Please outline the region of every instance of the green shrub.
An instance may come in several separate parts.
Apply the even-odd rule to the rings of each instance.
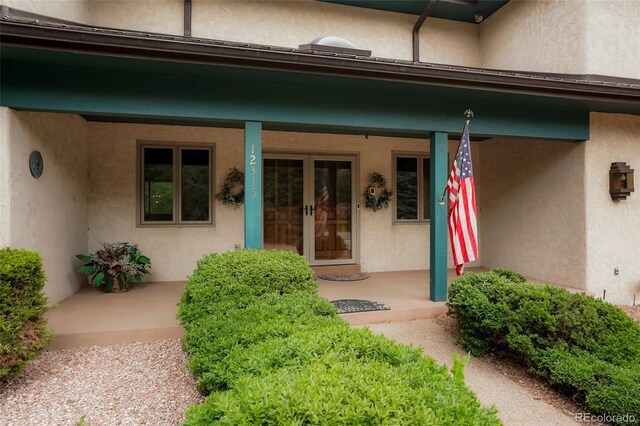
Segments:
[[[458,319],[461,343],[475,355],[482,356],[489,352],[502,352],[510,354],[535,373],[545,378],[552,384],[585,403],[586,407],[596,413],[614,416],[633,416],[640,421],[640,326],[617,307],[583,294],[572,294],[563,289],[522,282],[518,275],[509,271],[500,270],[486,273],[468,274],[452,283],[449,293],[449,309]]]
[[[43,314],[47,306],[47,301],[42,291],[45,280],[45,276],[42,267],[42,259],[38,253],[4,247],[0,252],[0,378],[10,374],[16,374],[23,370],[29,362],[36,358],[42,349],[48,344],[50,337]]]
[[[453,375],[416,349],[397,344],[381,336],[375,336],[367,329],[352,329],[338,317],[332,304],[318,296],[313,273],[303,258],[292,253],[249,250],[209,256],[200,261],[196,270],[190,278],[179,306],[179,317],[186,330],[183,346],[189,354],[189,367],[196,379],[200,392],[208,396],[204,403],[189,409],[186,425],[231,424],[356,424],[395,423],[432,424],[500,424],[493,409],[481,408],[475,396],[463,385],[462,364],[458,361]]]
[[[314,274],[303,257],[293,253],[284,251],[236,250],[220,254],[212,254],[200,260],[194,273],[189,279],[179,307],[178,317],[183,322],[187,323],[194,319],[201,318],[209,314],[215,314],[221,310],[221,304],[227,304],[226,309],[234,307],[246,307],[255,301],[257,297],[267,294],[275,294],[280,295],[294,293],[316,294],[317,290]]]
[[[376,360],[347,359],[338,361],[325,354],[300,367],[287,367],[269,371],[263,375],[242,375],[230,391],[213,393],[201,404],[190,409],[185,424],[189,426],[217,424],[224,425],[256,424],[271,425],[364,425],[385,424],[452,425],[456,424],[495,425],[500,423],[491,412],[482,409],[474,395],[451,379],[445,368],[428,359],[421,356],[421,362],[393,366]]]

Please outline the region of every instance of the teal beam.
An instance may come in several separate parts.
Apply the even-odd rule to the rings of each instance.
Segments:
[[[259,249],[263,247],[262,213],[262,123],[258,122],[245,122],[245,194],[244,217],[245,239],[245,248],[250,249]]]
[[[445,301],[447,297],[447,204],[440,205],[440,199],[446,184],[448,173],[448,134],[441,132],[431,132],[430,137],[430,252],[430,300],[435,301]]]
[[[146,61],[121,58],[99,58],[51,52],[41,53],[51,64],[32,52],[26,57],[11,57],[11,47],[3,47],[0,57],[0,104],[14,109],[74,113],[106,119],[158,122],[192,122],[215,126],[219,124],[241,127],[245,121],[263,122],[265,128],[296,128],[337,133],[356,133],[398,135],[423,135],[431,131],[455,134],[460,131],[459,111],[469,108],[469,98],[473,98],[473,108],[477,113],[473,137],[492,137],[499,136],[575,141],[589,140],[589,109],[571,100],[546,99],[509,94],[362,79],[258,70]]]

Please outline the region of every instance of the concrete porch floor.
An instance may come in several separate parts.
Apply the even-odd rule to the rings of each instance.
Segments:
[[[183,330],[176,318],[177,304],[184,289],[185,281],[175,282],[147,283],[133,286],[129,292],[122,294],[108,294],[87,286],[46,312],[46,316],[54,335],[50,350],[57,350],[74,347],[117,344],[138,341],[149,341],[182,337]],[[345,299],[364,299],[387,304],[391,310],[348,314],[341,315],[350,325],[360,325],[389,322],[396,322],[427,318],[444,314],[446,310],[445,302],[433,302],[429,300],[429,271],[411,271],[371,273],[369,278],[361,281],[345,282],[318,280],[320,295],[330,300]],[[447,272],[449,283],[455,278],[455,271],[451,270]]]

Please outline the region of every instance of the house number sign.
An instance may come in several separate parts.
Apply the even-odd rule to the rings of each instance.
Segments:
[[[255,185],[256,165],[255,146],[253,143],[251,146],[251,151],[250,160],[249,164],[250,168],[251,184],[250,189],[251,197],[254,198],[257,196],[257,193]]]

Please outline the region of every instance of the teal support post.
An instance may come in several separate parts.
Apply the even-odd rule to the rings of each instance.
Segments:
[[[245,122],[245,191],[244,222],[245,236],[244,246],[248,249],[260,249],[263,245],[262,216],[262,201],[263,197],[262,184],[262,122]]]
[[[448,134],[444,132],[431,132],[430,137],[430,198],[429,202],[430,208],[430,301],[445,301],[447,296],[447,201],[441,206],[440,201],[445,187],[449,172],[448,155]]]

